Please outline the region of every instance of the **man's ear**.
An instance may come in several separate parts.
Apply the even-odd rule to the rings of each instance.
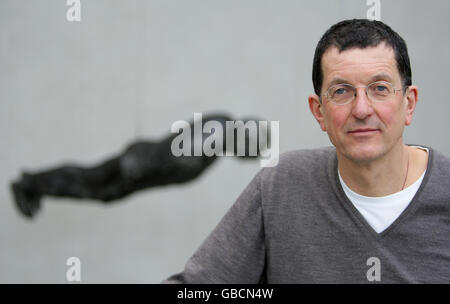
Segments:
[[[407,126],[411,124],[415,108],[418,101],[418,88],[415,86],[409,86],[406,92],[406,96],[405,96],[407,101],[406,110],[405,125]]]
[[[310,110],[313,115],[319,124],[321,129],[326,132],[326,127],[324,122],[324,118],[323,111],[324,110],[323,105],[320,100],[318,95],[314,94],[313,94],[308,97],[308,99]]]

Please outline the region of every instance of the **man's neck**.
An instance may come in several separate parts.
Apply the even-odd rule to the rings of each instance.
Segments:
[[[416,150],[401,143],[384,155],[372,161],[364,162],[356,162],[338,153],[339,172],[346,185],[355,192],[363,196],[378,197],[386,196],[400,191],[412,184],[424,172],[423,163],[424,163],[423,154],[417,154]]]

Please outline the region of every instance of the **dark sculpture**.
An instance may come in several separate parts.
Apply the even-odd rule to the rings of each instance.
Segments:
[[[172,140],[179,134],[173,133],[159,141],[139,141],[131,144],[120,154],[94,167],[84,167],[76,165],[65,165],[32,174],[24,172],[21,178],[11,184],[15,202],[21,214],[29,218],[33,217],[40,208],[41,199],[44,195],[98,200],[104,202],[109,202],[120,199],[134,192],[142,189],[171,184],[183,183],[193,180],[198,176],[216,160],[217,156],[183,156],[175,157],[171,151]],[[226,141],[226,130],[225,121],[232,121],[229,116],[220,114],[218,115],[210,115],[203,117],[203,123],[210,121],[217,121],[223,126],[223,150],[227,152]],[[256,156],[249,156],[249,146],[251,139],[246,132],[245,155],[238,158],[254,159]],[[236,153],[236,130],[234,130],[234,153]],[[212,134],[202,133],[202,142]],[[259,119],[243,119],[244,122],[252,120],[259,124]],[[261,153],[258,146],[256,157]],[[192,121],[189,126],[194,126]]]

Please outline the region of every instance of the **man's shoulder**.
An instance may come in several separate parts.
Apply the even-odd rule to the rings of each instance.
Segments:
[[[296,167],[299,166],[303,168],[313,166],[317,166],[326,165],[328,160],[332,157],[336,155],[336,151],[334,147],[328,146],[330,147],[324,147],[312,149],[308,149],[294,150],[283,153],[280,156],[278,167],[282,168],[283,167],[291,168],[292,166]]]
[[[438,162],[441,164],[445,165],[449,165],[450,167],[450,158],[441,152],[435,149],[431,148],[428,148],[432,150],[433,154],[434,161]]]
[[[450,158],[442,153],[434,149],[430,149],[431,152],[432,150],[432,159],[429,165],[429,167],[431,163],[431,166],[432,174],[437,176],[450,178]],[[427,168],[430,169],[430,167]]]
[[[336,152],[335,148],[330,146],[331,147],[325,147],[313,149],[308,149],[294,150],[282,153],[279,158],[279,161],[277,165],[273,167],[264,168],[263,176],[266,178],[277,178],[281,176],[289,176],[291,177],[299,175],[307,175],[311,177],[315,176],[320,173],[325,174],[330,163],[336,156]]]
[[[424,200],[428,203],[422,205],[422,206],[435,209],[445,207],[447,211],[450,206],[450,188],[447,186],[450,185],[450,158],[441,152],[429,147],[425,147],[429,149],[429,156],[427,170],[424,178],[418,192],[420,200]]]

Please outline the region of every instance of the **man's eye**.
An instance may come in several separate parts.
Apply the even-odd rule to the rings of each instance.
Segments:
[[[388,90],[389,89],[385,86],[381,85],[377,85],[375,88],[376,91],[379,92],[384,92]]]
[[[339,88],[335,90],[334,94],[341,95],[346,93],[346,89],[344,88]]]

